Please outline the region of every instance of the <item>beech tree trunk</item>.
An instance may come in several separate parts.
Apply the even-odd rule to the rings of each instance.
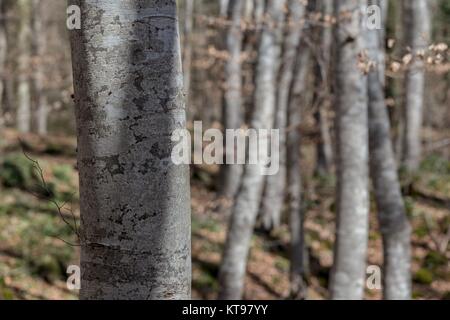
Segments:
[[[318,60],[315,66],[315,88],[313,105],[317,107],[314,116],[319,133],[319,140],[316,145],[316,154],[317,158],[316,169],[317,174],[322,175],[330,173],[333,161],[333,151],[330,130],[327,118],[326,113],[331,101],[330,83],[330,74],[333,36],[332,35],[332,25],[330,20],[333,14],[333,0],[319,0],[318,7],[325,18],[324,26],[320,26],[318,43],[320,47],[317,51]]]
[[[30,45],[30,4],[29,0],[17,0],[18,12],[20,16],[18,35],[18,55],[17,59],[18,63],[17,88],[17,128],[20,133],[29,133],[31,126],[31,107],[30,84],[30,52],[31,54]]]
[[[429,1],[425,0],[402,0],[403,5],[404,33],[405,46],[411,49],[413,56],[413,60],[409,66],[405,76],[405,92],[404,105],[405,118],[404,151],[403,162],[406,168],[411,171],[417,170],[420,164],[422,151],[422,135],[421,137],[424,107],[425,75],[425,65],[421,54],[427,47],[429,43],[431,34],[431,23]]]
[[[219,279],[221,287],[219,295],[219,299],[241,299],[243,294],[245,273],[251,238],[255,224],[263,189],[264,177],[261,173],[260,165],[247,164],[245,168],[240,187],[232,212]],[[269,21],[264,25],[260,41],[256,80],[255,105],[250,123],[250,127],[257,130],[264,129],[271,129],[273,125],[276,100],[276,81],[277,67],[280,54],[280,43],[277,42],[284,17],[285,0],[269,0],[267,5],[266,12],[270,17]],[[248,153],[259,152],[257,146],[250,146],[255,148],[249,148]]]
[[[226,38],[226,46],[229,56],[225,66],[225,85],[223,117],[224,129],[239,129],[243,123],[242,84],[241,58],[243,37],[241,27],[241,19],[243,11],[243,1],[239,0],[230,0],[228,14],[228,18],[231,22]],[[225,164],[221,166],[221,179],[220,191],[221,195],[229,199],[234,199],[238,189],[244,166],[236,164]],[[235,150],[224,149],[226,153],[234,154]]]
[[[0,0],[0,129],[2,129],[4,125],[4,121],[3,117],[4,107],[3,95],[5,88],[5,70],[7,54],[7,38],[6,31],[4,5],[4,1]]]
[[[290,93],[288,115],[287,150],[287,186],[289,221],[291,240],[290,256],[291,260],[290,273],[290,296],[294,299],[302,299],[306,298],[307,292],[307,285],[305,281],[307,260],[305,241],[304,228],[304,215],[302,207],[302,184],[301,169],[300,165],[301,161],[301,138],[300,127],[302,120],[302,96],[305,92],[306,77],[308,69],[308,64],[310,60],[310,51],[307,45],[303,42],[298,51],[298,55],[294,73],[295,76],[290,86]]]
[[[305,13],[305,5],[297,0],[290,0],[288,5],[289,15],[287,19],[287,34],[284,40],[284,45],[282,57],[282,63],[278,77],[276,104],[277,108],[276,110],[274,128],[280,130],[279,148],[280,170],[276,175],[268,176],[266,180],[266,184],[261,211],[262,224],[265,230],[269,231],[279,227],[281,223],[281,215],[285,198],[286,182],[286,134],[287,118],[289,99],[289,93],[294,73],[295,61],[302,33]]]
[[[390,136],[391,130],[390,121],[385,100],[385,30],[366,31],[366,44],[370,60],[376,63],[375,68],[368,74],[369,115],[370,151],[371,176],[373,181],[381,231],[383,236],[384,254],[384,271],[383,275],[384,285],[384,298],[391,300],[403,300],[411,298],[411,274],[410,225],[406,214],[399,181],[392,141]],[[382,7],[382,17],[385,18],[387,13],[387,0],[374,0],[370,2]]]
[[[337,202],[337,219],[335,252],[334,263],[331,276],[330,291],[332,299],[346,299],[351,300],[362,299],[364,292],[366,257],[368,238],[368,219],[369,205],[368,178],[369,174],[368,165],[368,123],[367,78],[358,67],[359,56],[363,49],[364,34],[367,30],[363,28],[363,15],[362,8],[367,2],[363,0],[342,0],[335,2],[335,14],[338,19],[335,36],[335,40],[337,48],[336,65],[336,118],[338,151],[337,160],[338,171]]]
[[[266,1],[257,0],[253,0],[254,2],[254,14],[253,16],[255,23],[257,31],[258,29],[259,31],[262,24],[264,16],[265,8],[265,3]]]
[[[245,0],[243,6],[244,6],[243,13],[243,17],[245,20],[246,21],[251,21],[253,17],[253,14],[255,9],[255,5],[254,0]]]
[[[191,76],[192,52],[192,40],[194,12],[194,0],[185,0],[184,7],[185,5],[184,37],[183,60],[184,89],[186,97],[186,105],[190,106],[189,105],[190,100]]]
[[[219,0],[219,15],[223,17],[226,17],[227,15],[230,0]],[[242,1],[243,0],[239,1],[242,2]]]
[[[44,91],[45,73],[45,62],[44,64],[46,41],[46,34],[43,25],[44,14],[43,5],[46,3],[42,0],[32,0],[32,51],[33,55],[36,60],[36,64],[34,66],[32,81],[34,94],[34,98],[36,106],[35,111],[35,116],[36,130],[39,135],[47,135],[47,123],[48,109],[46,96]]]
[[[175,143],[170,140],[173,130],[185,128],[186,114],[184,104],[182,68],[177,16],[175,0],[157,1],[140,0],[124,1],[96,0],[71,0],[71,4],[81,7],[82,21],[81,30],[71,31],[78,142],[78,162],[80,173],[81,239],[81,299],[189,299],[191,288],[191,248],[189,166],[174,164],[170,156]]]

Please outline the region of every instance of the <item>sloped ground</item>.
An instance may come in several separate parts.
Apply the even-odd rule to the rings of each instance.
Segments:
[[[22,138],[20,143],[15,131],[8,131],[0,146],[0,178],[2,187],[0,193],[0,299],[77,299],[77,293],[67,290],[65,282],[67,277],[66,270],[68,265],[78,264],[79,254],[75,232],[78,226],[79,209],[77,192],[78,186],[75,156],[75,139],[53,137],[44,139],[31,135]],[[407,208],[413,227],[413,249],[414,297],[418,299],[450,299],[450,254],[448,248],[444,249],[447,231],[450,227],[450,163],[437,155],[425,159],[419,176],[404,178]],[[219,212],[213,186],[215,178],[208,170],[196,168],[193,172],[192,186],[193,276],[193,299],[215,299],[218,289],[217,274],[225,238],[227,217]],[[310,272],[309,299],[323,299],[327,297],[328,274],[331,267],[334,238],[333,187],[335,179],[331,176],[317,179],[305,176],[305,197],[307,240],[309,248],[309,263]],[[245,297],[249,299],[287,299],[289,292],[289,231],[284,226],[269,236],[257,231],[253,238],[247,277]],[[382,243],[373,206],[372,214],[368,263],[374,265],[382,265]],[[379,290],[367,290],[367,299],[378,299],[382,297]],[[36,160],[42,170],[42,177],[36,169],[32,160]]]

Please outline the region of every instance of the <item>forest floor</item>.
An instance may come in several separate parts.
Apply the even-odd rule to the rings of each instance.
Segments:
[[[6,138],[0,141],[0,299],[77,299],[77,292],[71,292],[66,288],[67,266],[79,264],[79,249],[76,245],[74,226],[79,224],[78,189],[74,139],[53,137],[43,139],[33,135],[19,138],[15,131],[6,131]],[[403,177],[406,205],[413,228],[412,242],[413,266],[413,296],[417,299],[450,299],[450,253],[448,249],[450,234],[450,160],[438,155],[431,155],[424,160],[420,171],[415,177]],[[216,211],[219,206],[214,189],[216,178],[212,169],[196,168],[192,172],[192,211],[193,299],[215,299],[218,291],[217,275],[226,232],[227,216]],[[334,177],[330,176],[318,178],[304,176],[305,190],[306,234],[309,256],[309,299],[327,299],[328,275],[332,264],[334,237]],[[245,298],[250,299],[287,299],[289,295],[289,233],[286,223],[271,235],[257,230],[253,236],[246,281]],[[382,265],[382,241],[378,228],[374,204],[371,206],[368,265]],[[381,290],[367,290],[366,299],[381,299]],[[305,148],[304,172],[313,172],[307,154],[314,154]],[[33,159],[39,163],[45,183],[44,189],[40,175],[36,173]],[[58,210],[56,205],[64,205],[64,209]]]

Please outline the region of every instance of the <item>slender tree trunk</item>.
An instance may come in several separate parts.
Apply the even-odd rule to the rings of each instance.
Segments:
[[[319,108],[314,114],[316,125],[319,130],[320,137],[317,143],[316,148],[317,163],[316,164],[316,173],[319,175],[325,175],[331,172],[332,169],[333,157],[332,139],[331,137],[329,124],[327,120],[326,110],[326,106],[327,102],[323,102],[318,108]]]
[[[44,18],[43,5],[46,3],[42,0],[32,0],[32,51],[33,55],[36,60],[34,67],[32,80],[34,92],[34,99],[36,103],[35,114],[37,133],[41,135],[47,135],[47,120],[48,112],[47,99],[44,91],[45,71],[44,72],[45,65],[44,61],[45,53],[44,51],[46,46],[46,34],[43,25],[43,16]]]
[[[192,36],[193,30],[194,0],[185,0],[185,8],[184,35],[183,62],[184,84],[184,88],[186,96],[186,105],[190,106],[189,105],[190,101],[191,75],[192,53]]]
[[[245,274],[252,233],[254,228],[263,189],[264,177],[261,173],[260,165],[247,164],[245,168],[239,191],[232,212],[219,279],[221,287],[219,297],[223,299],[241,299],[243,294]],[[275,110],[276,96],[276,76],[278,60],[280,55],[280,45],[277,40],[281,31],[280,27],[284,17],[284,0],[269,0],[266,12],[271,16],[270,22],[264,26],[260,42],[256,81],[255,106],[250,124],[252,129],[272,129]],[[258,146],[250,146],[248,153],[259,152]],[[258,137],[263,140],[269,137]]]
[[[263,227],[269,231],[279,227],[281,223],[281,214],[285,198],[286,178],[286,136],[287,114],[289,102],[289,92],[294,73],[295,60],[298,50],[303,28],[302,21],[304,21],[305,11],[305,5],[297,0],[290,0],[288,8],[289,12],[288,20],[287,24],[288,32],[284,40],[284,45],[282,57],[282,63],[278,78],[276,104],[277,106],[275,118],[274,128],[280,130],[279,147],[280,170],[277,174],[267,177],[265,191],[262,203],[261,214]]]
[[[17,2],[18,10],[20,17],[18,36],[18,55],[17,59],[18,63],[17,88],[17,130],[22,133],[27,133],[30,131],[31,121],[31,104],[29,75],[30,69],[30,11],[30,5],[29,0],[18,0]]]
[[[226,47],[229,54],[229,57],[225,65],[225,86],[223,116],[224,129],[239,129],[243,123],[242,96],[242,81],[241,58],[243,37],[241,27],[241,20],[243,9],[243,1],[239,0],[231,0],[229,4],[228,19],[232,22],[226,37]],[[236,164],[224,164],[221,168],[221,181],[220,192],[222,196],[230,199],[234,199],[238,189],[244,166]],[[234,154],[235,150],[224,149],[226,153]]]
[[[176,0],[156,1],[137,0],[129,1],[89,0],[71,0],[81,8],[82,22],[81,30],[71,31],[78,142],[78,162],[80,173],[81,236],[81,299],[189,299],[191,290],[190,213],[189,171],[187,166],[174,164],[170,156],[175,143],[170,139],[175,129],[185,129],[185,115],[181,56],[179,40]]]
[[[254,2],[254,19],[257,31],[258,30],[259,30],[263,22],[265,7],[265,3],[266,1],[257,0],[253,0]]]
[[[223,17],[226,17],[227,15],[230,0],[219,0],[219,15]],[[243,0],[239,1],[242,2],[242,1]]]
[[[403,6],[404,31],[405,45],[410,48],[414,57],[412,62],[408,67],[405,78],[405,108],[404,106],[405,118],[404,151],[403,162],[407,169],[411,171],[417,170],[420,164],[422,151],[422,140],[421,136],[422,128],[424,104],[425,74],[425,65],[420,53],[427,49],[429,43],[431,34],[430,8],[427,0],[402,0]]]
[[[2,129],[4,125],[3,113],[4,111],[4,105],[3,96],[5,88],[5,70],[7,54],[8,53],[7,46],[7,42],[6,29],[5,20],[4,1],[0,0],[0,129]]]
[[[336,91],[338,159],[337,158],[338,174],[337,199],[337,225],[334,264],[331,276],[331,283],[330,290],[332,299],[362,299],[364,292],[366,257],[368,237],[368,219],[369,203],[368,180],[368,117],[367,94],[367,78],[358,67],[358,60],[363,48],[363,16],[362,8],[367,2],[363,0],[343,0],[335,2],[335,13],[338,20],[335,39],[337,48],[336,73]]]
[[[320,27],[319,40],[320,47],[317,53],[319,59],[315,66],[315,88],[313,105],[318,108],[314,115],[316,125],[319,130],[320,138],[316,146],[316,154],[317,158],[316,169],[316,174],[323,175],[330,172],[333,160],[333,151],[329,126],[327,121],[326,112],[330,102],[331,97],[329,80],[330,76],[332,45],[333,38],[332,33],[332,26],[329,19],[333,14],[333,0],[319,0],[319,7],[325,18],[325,25]]]
[[[251,21],[253,17],[253,13],[255,9],[255,5],[254,0],[245,0],[244,2],[243,17],[246,22]]]
[[[295,76],[291,85],[288,113],[287,154],[287,189],[288,199],[289,223],[291,235],[291,257],[290,278],[291,292],[290,294],[293,299],[302,299],[306,298],[307,292],[307,286],[305,281],[306,273],[305,267],[306,251],[304,231],[304,216],[302,208],[302,182],[300,166],[301,158],[300,147],[301,149],[301,142],[300,125],[302,120],[301,113],[302,96],[305,92],[306,76],[310,59],[310,51],[305,44],[300,46],[294,73]]]
[[[394,152],[390,135],[390,121],[385,101],[385,30],[374,30],[365,32],[369,58],[376,63],[375,69],[368,74],[370,155],[371,174],[375,190],[375,194],[381,231],[383,235],[384,253],[384,299],[398,300],[411,299],[411,284],[410,261],[411,257],[410,246],[410,228],[401,192]],[[371,3],[378,5],[382,8],[382,18],[386,17],[387,11],[387,0],[372,0]]]
[[[390,117],[393,130],[393,143],[396,161],[400,165],[402,162],[404,151],[404,132],[405,134],[404,125],[405,120],[404,117],[404,110],[403,112],[404,103],[400,103],[402,99],[403,81],[400,77],[388,77],[386,86],[389,91],[390,98],[393,98],[395,102],[395,107],[392,111]],[[390,33],[386,35],[389,39],[403,39],[402,20],[402,1],[389,1],[389,3],[386,31]],[[395,45],[391,54],[399,56],[402,54],[403,50],[402,45]]]

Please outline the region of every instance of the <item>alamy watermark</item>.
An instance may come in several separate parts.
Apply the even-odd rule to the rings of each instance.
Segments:
[[[279,149],[280,141],[280,134],[278,129],[226,129],[225,134],[219,129],[210,129],[203,131],[202,121],[195,121],[194,125],[193,140],[189,130],[185,129],[179,129],[174,131],[171,138],[175,145],[172,151],[171,158],[173,163],[177,165],[185,164],[228,165],[243,165],[245,164],[257,166],[261,175],[274,175],[278,173],[280,164]]]
[[[67,8],[66,12],[68,16],[66,21],[66,25],[69,31],[70,30],[80,30],[81,28],[81,10],[79,6],[75,5],[72,5]]]
[[[377,5],[371,5],[369,6],[365,6],[364,9],[364,24],[368,30],[380,30],[383,28],[383,24],[382,11],[381,7]]]
[[[67,267],[66,273],[69,275],[66,282],[67,289],[71,291],[78,290],[82,289],[81,288],[81,274],[80,267],[76,265],[71,265]]]
[[[367,267],[366,272],[367,277],[366,284],[367,289],[372,290],[381,290],[382,288],[382,276],[381,269],[379,266],[375,265],[371,265]]]

